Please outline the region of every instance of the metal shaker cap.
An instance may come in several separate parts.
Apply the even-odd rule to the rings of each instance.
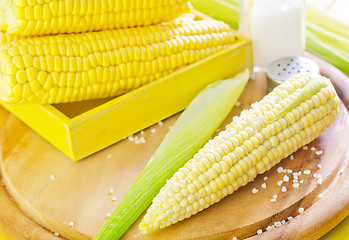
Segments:
[[[272,91],[278,85],[292,77],[292,76],[300,73],[304,73],[319,74],[320,70],[318,65],[310,59],[299,56],[294,57],[288,57],[277,60],[273,62],[269,65],[267,69],[268,85],[268,92]]]

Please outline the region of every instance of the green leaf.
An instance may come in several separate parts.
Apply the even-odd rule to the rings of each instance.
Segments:
[[[192,102],[189,106],[182,114],[165,138],[144,170],[111,216],[94,239],[97,240],[118,240],[146,209],[169,178],[181,167],[206,143],[230,112],[246,85],[249,77],[249,73],[246,69],[244,72],[231,79],[218,81],[207,86]]]

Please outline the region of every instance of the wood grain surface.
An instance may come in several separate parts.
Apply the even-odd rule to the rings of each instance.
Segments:
[[[34,239],[39,240],[62,239],[92,239],[107,218],[108,213],[112,212],[145,166],[171,125],[175,122],[177,116],[167,119],[162,126],[156,125],[134,136],[140,138],[144,137],[145,143],[138,144],[127,139],[116,144],[80,162],[74,162],[61,153],[12,115],[0,108],[0,127],[1,175],[5,185],[0,187],[0,233],[10,240]],[[345,106],[341,105],[340,113],[337,119],[326,132],[308,146],[308,150],[301,149],[294,154],[294,159],[287,158],[263,175],[259,176],[252,182],[203,212],[172,226],[147,235],[139,235],[136,222],[122,239],[231,239],[235,236],[241,239],[317,239],[349,214],[349,194],[345,191],[349,186],[348,148],[349,118]],[[250,81],[240,100],[242,106],[236,107],[223,125],[229,122],[232,116],[237,114],[252,103],[259,100],[265,95],[266,83],[264,75],[260,75]],[[315,59],[319,62],[324,73],[330,76],[338,89],[344,103],[348,107],[349,103],[345,96],[349,93],[346,87],[341,87],[347,80],[328,65]],[[293,187],[293,173],[277,172],[278,167],[296,172],[302,171],[298,181],[304,180],[298,188]],[[295,217],[278,228],[257,235],[257,230],[266,228],[276,222],[285,220],[290,216]],[[281,186],[277,184],[286,174],[289,182],[283,182]],[[318,155],[310,147],[322,150],[324,154]],[[314,172],[321,175],[322,185],[319,181],[319,177],[314,177]],[[60,237],[53,236],[53,232],[60,232]],[[276,202],[271,201],[274,195],[278,195]],[[255,194],[251,193],[253,188],[260,190]],[[311,174],[304,174],[304,170],[310,170]],[[305,212],[299,213],[299,208],[304,208]],[[285,185],[287,192],[280,191]],[[267,188],[261,187],[264,182]]]

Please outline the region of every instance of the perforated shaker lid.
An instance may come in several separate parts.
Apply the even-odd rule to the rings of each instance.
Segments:
[[[290,78],[294,75],[301,73],[305,73],[305,72],[313,74],[320,72],[319,67],[316,63],[309,59],[301,56],[295,57],[288,57],[277,60],[273,62],[269,65],[267,69],[268,83],[268,90],[270,91],[276,86]]]

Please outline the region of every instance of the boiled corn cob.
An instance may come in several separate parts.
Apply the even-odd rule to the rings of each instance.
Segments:
[[[11,1],[2,1],[0,7],[0,29],[8,32],[12,34],[23,35],[44,35],[62,33],[77,33],[111,29],[140,26],[144,26],[168,21],[190,11],[189,0],[144,0],[142,1],[136,0],[47,0],[15,0]]]
[[[141,231],[145,233],[168,226],[191,216],[214,204],[255,178],[257,174],[261,174],[273,167],[281,160],[318,137],[334,120],[338,112],[339,99],[330,81],[319,75],[313,76],[302,74],[294,77],[278,87],[259,102],[252,105],[252,109],[243,111],[239,117],[234,117],[232,122],[212,140],[208,142],[170,179],[153,200],[153,202],[139,226]]]
[[[0,47],[0,96],[3,101],[14,103],[32,102],[41,103],[55,103],[77,101],[120,95],[141,86],[167,75],[185,66],[195,62],[223,48],[234,44],[237,40],[235,32],[222,22],[211,20],[202,20],[163,24],[144,27],[122,29],[88,33],[39,37],[10,42]]]
[[[13,35],[6,33],[8,32],[4,32],[0,31],[0,45],[2,45],[9,42],[21,39],[24,39],[28,37],[22,36]]]

